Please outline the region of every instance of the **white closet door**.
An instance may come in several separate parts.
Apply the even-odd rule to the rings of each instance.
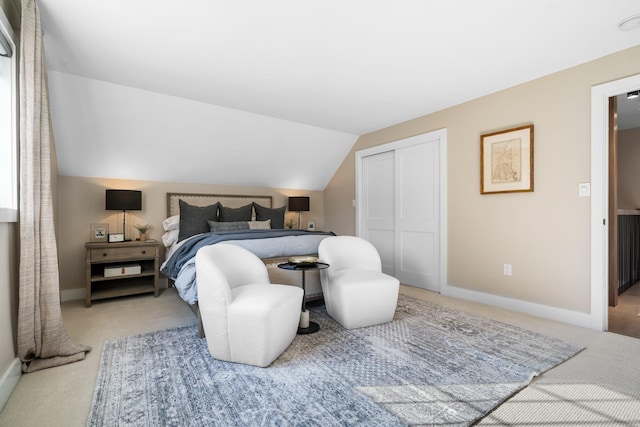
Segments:
[[[438,141],[430,141],[395,150],[395,255],[395,275],[402,283],[440,292],[439,277],[439,198],[439,160]]]
[[[362,161],[363,218],[364,222],[363,237],[374,245],[380,254],[383,272],[390,275],[395,276],[395,166],[395,156],[393,151],[389,151],[378,154],[364,157]]]
[[[442,131],[435,131],[356,152],[356,171],[357,177],[356,190],[358,211],[356,217],[358,235],[370,241],[380,253],[384,272],[398,278],[401,283],[439,292],[441,283],[447,271],[442,271],[445,257],[441,233],[447,233],[442,228],[442,185],[446,183],[446,166],[443,162],[440,150],[446,150],[446,134]]]

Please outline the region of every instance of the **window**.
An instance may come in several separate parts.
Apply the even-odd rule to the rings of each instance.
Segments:
[[[15,39],[13,32],[4,13],[0,8],[0,222],[17,222],[18,206],[18,116],[17,65]]]

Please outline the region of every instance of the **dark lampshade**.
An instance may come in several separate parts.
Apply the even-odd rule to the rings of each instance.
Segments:
[[[310,210],[310,202],[308,196],[298,196],[294,197],[288,197],[288,210],[291,211],[298,212],[298,229],[300,229],[300,218],[301,212],[305,211],[305,212]]]
[[[288,197],[288,210],[293,212],[310,211],[310,198],[305,196],[300,197]]]
[[[135,190],[112,190],[106,189],[105,208],[107,210],[141,210],[141,191]]]
[[[141,210],[141,191],[137,190],[113,190],[107,189],[105,199],[105,210],[118,210],[122,211],[123,215],[122,233],[123,233],[126,241],[126,222],[125,211],[130,210]]]

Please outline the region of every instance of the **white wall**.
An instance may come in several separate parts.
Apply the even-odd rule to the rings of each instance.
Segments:
[[[354,135],[212,105],[195,101],[53,71],[49,71],[49,83],[54,131],[61,175],[74,176],[245,186],[322,190],[356,139]]]

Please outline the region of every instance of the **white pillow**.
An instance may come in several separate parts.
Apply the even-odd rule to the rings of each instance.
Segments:
[[[164,230],[167,231],[178,230],[179,228],[180,220],[180,216],[179,215],[175,215],[168,218],[167,218],[162,222]]]
[[[270,220],[260,221],[250,221],[248,222],[250,231],[251,230],[266,229],[271,229],[271,220],[269,219]]]
[[[162,241],[165,247],[169,247],[178,241],[179,235],[179,229],[169,231],[165,232],[162,236]]]

